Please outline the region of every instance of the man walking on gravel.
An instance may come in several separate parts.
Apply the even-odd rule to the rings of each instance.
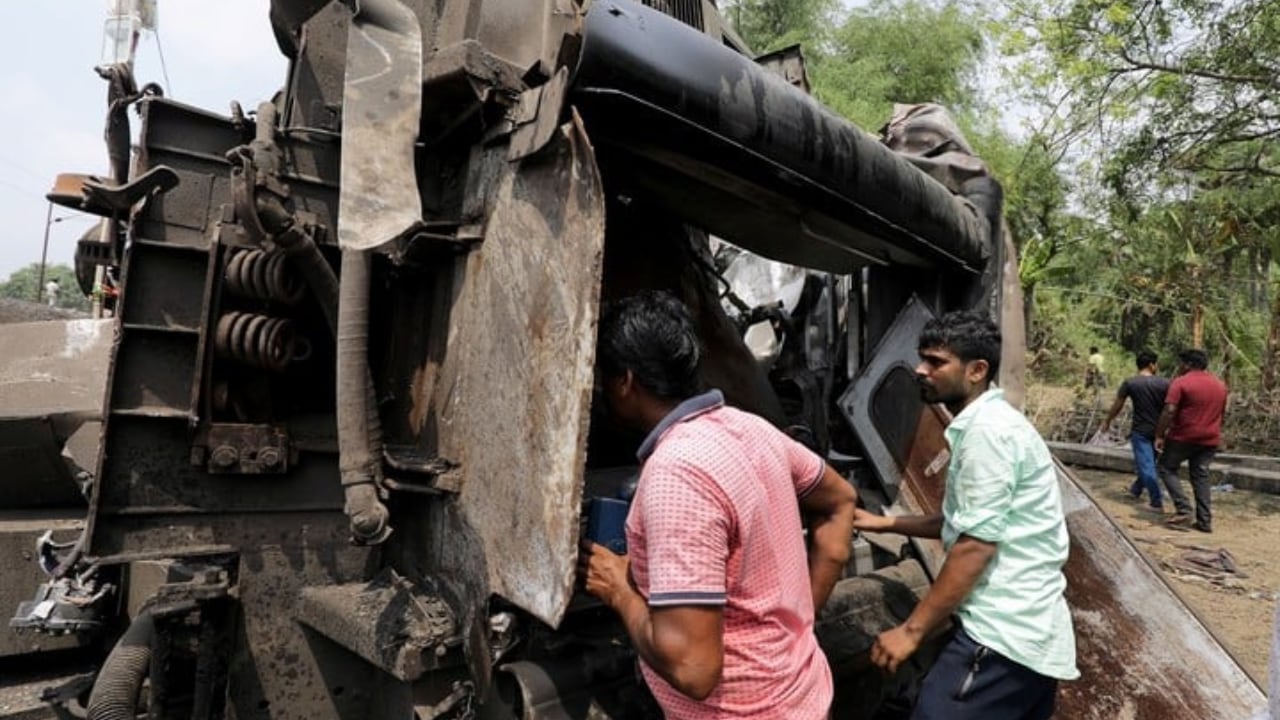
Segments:
[[[1163,512],[1162,496],[1157,471],[1154,444],[1156,427],[1170,383],[1168,379],[1156,375],[1158,358],[1154,352],[1147,350],[1139,353],[1136,361],[1138,373],[1122,382],[1107,416],[1101,426],[1101,432],[1108,433],[1111,425],[1127,399],[1132,400],[1132,419],[1130,439],[1137,478],[1127,491],[1135,500],[1140,498],[1145,489],[1149,494],[1149,507],[1156,512]]]
[[[954,416],[945,433],[951,454],[941,515],[884,517],[858,509],[853,522],[857,529],[942,539],[948,555],[934,583],[904,623],[879,635],[870,660],[891,673],[951,618],[959,626],[923,681],[911,720],[1046,720],[1053,715],[1058,681],[1078,678],[1073,627],[1064,595],[1066,581],[1061,569],[1068,556],[1068,537],[1057,475],[1047,446],[1027,419],[1003,399],[1002,391],[989,386],[999,370],[1001,335],[991,320],[975,312],[956,312],[928,322],[917,341],[921,362],[916,371],[925,402],[945,404]]]
[[[1179,352],[1179,375],[1171,383],[1156,427],[1154,448],[1160,454],[1159,469],[1163,483],[1174,504],[1176,513],[1168,522],[1180,526],[1192,526],[1197,530],[1208,533],[1212,530],[1210,499],[1209,466],[1221,442],[1221,429],[1229,390],[1222,381],[1207,371],[1207,354],[1198,348]],[[1183,462],[1188,462],[1195,507],[1194,518],[1191,506],[1181,487],[1177,471]]]

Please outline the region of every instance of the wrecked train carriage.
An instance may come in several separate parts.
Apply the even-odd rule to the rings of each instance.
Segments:
[[[594,327],[599,301],[646,287],[672,288],[694,308],[710,353],[706,374],[735,401],[780,422],[826,429],[832,394],[858,362],[836,339],[835,323],[853,294],[830,280],[818,293],[826,307],[825,362],[790,373],[794,397],[784,406],[721,308],[705,239],[711,232],[768,256],[832,272],[910,266],[941,301],[941,272],[968,279],[966,293],[978,293],[988,245],[986,224],[943,188],[787,83],[716,40],[711,5],[677,19],[632,2],[596,2],[588,12],[565,0],[534,3],[362,3],[355,17],[341,4],[275,2],[272,20],[294,63],[279,103],[225,119],[157,97],[141,101],[142,133],[133,176],[144,198],[129,219],[102,456],[84,553],[128,590],[121,617],[152,624],[148,643],[163,645],[173,671],[154,674],[149,695],[161,714],[309,716],[449,715],[495,694],[523,714],[588,697],[620,718],[633,703],[606,688],[634,685],[629,652],[585,641],[609,620],[573,592],[583,494],[612,494],[626,441],[590,424]],[[894,311],[862,312],[852,314],[886,327]],[[172,172],[172,188],[141,185]]]
[[[921,407],[907,370],[915,330],[933,312],[958,307],[998,308],[1003,264],[997,186],[984,179],[946,187],[834,115],[783,78],[803,78],[786,57],[775,74],[746,58],[709,1],[621,0],[468,1],[327,3],[316,0],[275,0],[270,15],[282,48],[292,60],[285,90],[275,103],[224,118],[154,96],[141,99],[142,133],[132,174],[120,188],[86,180],[80,192],[126,229],[97,256],[120,260],[117,338],[108,380],[101,456],[84,539],[56,569],[75,567],[49,585],[96,611],[115,641],[88,700],[92,712],[130,714],[145,677],[148,712],[156,717],[645,717],[649,712],[617,625],[573,586],[583,500],[614,495],[633,473],[629,439],[591,420],[595,320],[600,302],[644,288],[672,289],[693,308],[708,352],[704,374],[735,403],[806,433],[888,502],[925,504],[941,481],[936,464],[942,418]],[[861,677],[850,717],[903,699],[866,668],[862,649],[923,589],[937,549],[904,550],[925,563],[867,549],[858,571],[884,565],[874,580],[849,579],[840,597],[858,626],[832,654],[837,670]],[[768,306],[758,314],[788,329],[767,373],[723,308],[709,233],[776,260],[813,268],[784,318]],[[66,687],[52,697],[68,708],[81,701]]]

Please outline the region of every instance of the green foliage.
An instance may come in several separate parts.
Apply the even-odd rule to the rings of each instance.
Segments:
[[[1005,0],[1009,25],[1001,47],[1020,56],[1032,94],[1045,101],[1056,95],[1070,117],[1069,124],[1079,130],[1087,128],[1098,147],[1114,151],[1112,184],[1159,184],[1165,171],[1206,171],[1266,176],[1280,170],[1280,157],[1258,143],[1280,139],[1280,116],[1275,99],[1280,88],[1280,4],[1270,0],[1238,0],[1223,2],[1136,0],[1132,3],[1097,0]],[[1239,145],[1251,146],[1249,153],[1234,152]]]
[[[1087,323],[1114,327],[1112,335],[1123,347],[1161,346],[1170,352],[1192,343],[1205,345],[1218,367],[1240,384],[1260,379],[1264,389],[1276,386],[1280,356],[1280,287],[1276,262],[1280,255],[1280,91],[1280,4],[1270,0],[1234,0],[1224,3],[1199,0],[1004,0],[999,46],[1011,58],[1024,95],[1035,107],[1052,145],[1074,162],[1072,207],[1086,209],[1097,219],[1076,241],[1050,237],[1057,266],[1076,269],[1051,281],[1065,290],[1099,292],[1107,299],[1088,311]],[[1042,295],[1037,310],[1043,323],[1062,323],[1054,331],[1066,335],[1082,307],[1058,316]],[[1023,258],[1024,283],[1043,267],[1044,248],[1029,247]]]
[[[812,73],[817,98],[866,129],[881,127],[891,116],[894,103],[939,103],[963,119],[981,106],[976,88],[976,74],[984,46],[981,29],[976,19],[955,2],[937,5],[917,0],[901,2],[874,0],[869,5],[852,10],[836,28],[824,52],[817,54]]]
[[[733,25],[736,31],[754,52],[762,54],[797,44],[803,44],[808,51],[821,52],[834,15],[838,6],[837,0],[734,0],[724,4],[723,13]]]
[[[59,283],[60,288],[57,300],[57,307],[85,311],[90,309],[89,299],[81,294],[74,272],[69,266],[60,264],[46,266],[44,276],[45,283],[52,279]],[[0,297],[36,302],[40,267],[39,263],[33,263],[25,267],[15,271],[0,285]],[[47,302],[47,298],[41,297],[40,302]]]

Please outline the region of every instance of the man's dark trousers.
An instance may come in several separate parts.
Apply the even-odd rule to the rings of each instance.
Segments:
[[[1173,441],[1167,441],[1159,460],[1161,478],[1169,496],[1173,501],[1177,513],[1181,515],[1191,514],[1191,506],[1182,490],[1177,470],[1184,461],[1189,462],[1189,472],[1195,503],[1195,515],[1197,527],[1206,531],[1211,529],[1211,513],[1210,500],[1209,465],[1217,451],[1216,447]]]
[[[977,643],[961,630],[957,630],[924,679],[911,720],[1047,720],[1053,716],[1058,681],[1012,661]]]

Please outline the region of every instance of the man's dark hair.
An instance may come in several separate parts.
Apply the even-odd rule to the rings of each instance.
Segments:
[[[1149,350],[1145,350],[1138,353],[1136,360],[1136,365],[1137,369],[1141,370],[1149,366],[1155,364],[1158,360],[1158,355],[1154,352]]]
[[[1196,348],[1182,350],[1178,355],[1179,361],[1191,368],[1201,370],[1205,370],[1208,365],[1208,358],[1207,354],[1204,350]]]
[[[598,364],[603,377],[615,378],[630,370],[638,384],[657,397],[666,400],[683,400],[698,392],[698,369],[701,352],[698,339],[689,312],[683,303],[671,294],[663,291],[643,291],[635,295],[624,298],[607,307],[599,323]]]
[[[1090,354],[1095,354],[1099,352],[1099,348],[1096,346],[1092,346],[1088,349]]]
[[[954,311],[929,321],[921,331],[918,342],[918,350],[937,348],[946,349],[963,361],[985,360],[989,368],[986,380],[990,382],[998,378],[1000,365],[1001,337],[999,329],[989,317],[979,311]]]

